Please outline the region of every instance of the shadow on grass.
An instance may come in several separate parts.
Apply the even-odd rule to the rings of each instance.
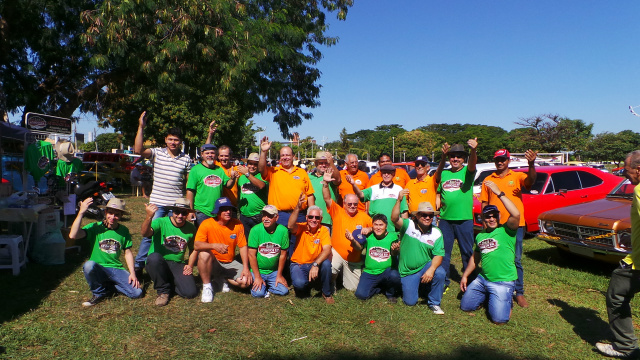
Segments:
[[[612,264],[585,258],[559,250],[554,247],[553,248],[549,248],[525,251],[526,256],[531,259],[542,263],[564,268],[569,268],[590,273],[596,275],[609,277],[617,265]]]
[[[290,360],[303,358],[306,359],[329,359],[333,360],[348,359],[385,360],[389,359],[400,360],[419,360],[434,358],[447,360],[452,359],[474,359],[501,360],[518,359],[523,358],[502,353],[496,349],[484,346],[478,346],[470,347],[466,346],[453,349],[448,354],[432,354],[426,353],[412,354],[395,349],[386,349],[376,354],[361,354],[357,352],[343,351],[332,352],[327,354],[318,354],[308,353],[291,356],[281,356],[270,354],[258,354],[257,358],[264,359],[277,359]],[[531,360],[546,359],[545,357],[526,357]]]
[[[596,342],[607,338],[609,330],[608,323],[599,317],[598,312],[592,309],[583,307],[574,307],[559,299],[550,299],[546,300],[551,304],[560,308],[559,313],[560,316],[573,326],[573,331],[582,339],[590,344],[595,346]]]

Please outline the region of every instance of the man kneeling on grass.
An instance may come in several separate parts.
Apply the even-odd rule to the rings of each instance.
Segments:
[[[141,227],[141,235],[152,239],[151,247],[146,262],[147,271],[154,283],[154,288],[157,292],[156,306],[167,306],[172,289],[180,296],[189,299],[196,297],[198,292],[192,273],[193,267],[197,259],[197,252],[193,251],[193,243],[196,231],[194,224],[187,221],[187,217],[196,210],[191,209],[189,200],[179,197],[170,208],[172,212],[171,217],[162,217],[152,220],[158,208],[155,204],[145,204],[146,210],[146,216]],[[189,247],[191,251],[188,263],[184,263],[184,256]]]
[[[366,253],[363,270],[354,296],[362,300],[366,300],[383,291],[390,303],[396,303],[398,294],[401,288],[400,274],[397,269],[392,268],[392,256],[398,253],[399,246],[397,232],[389,233],[387,230],[387,217],[383,214],[377,214],[372,217],[373,223],[373,232],[365,238],[359,233],[359,228],[352,233],[346,231],[345,236],[352,241],[355,251],[362,251],[362,246],[366,241]]]
[[[80,239],[86,237],[89,244],[92,248],[90,259],[83,265],[83,272],[93,294],[92,298],[81,304],[86,307],[95,305],[117,291],[131,298],[138,298],[142,296],[142,290],[134,271],[134,257],[131,250],[132,244],[131,236],[127,227],[118,223],[121,217],[125,212],[125,201],[115,198],[110,199],[105,208],[105,220],[88,224],[81,229],[82,217],[93,202],[93,198],[88,198],[81,202],[78,214],[71,227],[69,235],[70,239]],[[129,272],[125,270],[120,258],[121,251],[124,250],[125,259]]]
[[[213,301],[212,275],[215,275],[216,282],[221,284],[222,292],[230,292],[228,284],[242,288],[246,288],[253,282],[249,268],[247,244],[242,223],[237,219],[232,217],[232,212],[235,208],[228,198],[223,197],[216,200],[213,212],[215,217],[204,220],[198,229],[195,240],[195,249],[198,253],[198,268],[203,284],[201,301],[205,303]],[[238,246],[242,264],[235,259],[235,252]]]
[[[485,181],[484,185],[492,191],[500,200],[510,215],[504,225],[500,225],[500,210],[494,205],[486,205],[482,211],[484,231],[478,234],[475,241],[476,248],[462,276],[460,287],[464,294],[461,300],[461,310],[466,311],[475,311],[488,300],[488,311],[491,321],[499,325],[505,324],[510,320],[513,294],[517,277],[517,272],[514,260],[515,254],[516,235],[519,225],[520,214],[515,204],[491,181]],[[481,262],[483,267],[476,279],[467,286],[468,278]]]
[[[265,205],[260,213],[262,222],[251,229],[248,242],[249,250],[249,260],[254,281],[251,293],[253,297],[269,297],[270,292],[277,295],[284,295],[288,294],[288,285],[283,276],[283,271],[287,256],[287,252],[289,245],[289,233],[286,227],[277,223],[278,217],[278,209],[272,205]]]

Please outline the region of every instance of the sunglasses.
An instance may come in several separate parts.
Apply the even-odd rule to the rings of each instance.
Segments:
[[[353,207],[358,205],[358,203],[356,202],[354,203],[345,203],[346,207],[347,206]]]
[[[490,213],[484,215],[484,219],[489,219],[493,218],[498,219],[498,214]]]
[[[494,158],[494,162],[504,162],[508,160],[506,157],[497,157],[499,158]]]
[[[449,157],[452,158],[457,158],[464,159],[465,157],[465,155],[461,154],[450,154]]]
[[[322,218],[322,216],[314,215],[316,216],[312,215],[307,215],[307,219],[311,220],[315,219],[316,220],[321,220]]]
[[[262,217],[274,218],[277,215],[275,214],[271,214],[263,212],[262,215]]]
[[[426,213],[417,213],[417,216],[420,217],[433,218],[434,216],[434,214]]]
[[[426,163],[415,163],[415,167],[425,167],[429,164]]]
[[[173,213],[176,215],[186,216],[189,212],[188,210],[173,210]]]

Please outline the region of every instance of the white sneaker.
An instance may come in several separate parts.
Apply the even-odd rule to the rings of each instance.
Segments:
[[[630,356],[621,352],[615,349],[612,344],[598,342],[595,344],[598,351],[604,355],[610,357],[622,358],[626,358]]]
[[[270,292],[267,291],[264,297],[265,298],[269,298],[270,296]]]
[[[214,293],[213,294],[213,289],[210,287],[204,287],[202,291],[201,302],[205,303],[209,303],[213,301]]]
[[[230,292],[230,288],[227,282],[224,282],[222,286],[222,290],[221,291],[222,293],[226,293]]]
[[[444,311],[439,307],[441,306],[435,305],[430,305],[429,308],[435,314],[439,315],[443,315],[444,313]]]

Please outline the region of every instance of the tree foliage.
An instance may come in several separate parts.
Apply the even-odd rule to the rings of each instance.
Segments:
[[[587,124],[582,120],[574,120],[554,114],[544,114],[536,116],[521,119],[515,123],[527,129],[519,134],[522,138],[522,141],[529,144],[537,144],[531,147],[543,152],[573,151],[578,157],[586,148],[586,146],[592,137],[592,132],[593,124]]]
[[[625,130],[617,133],[606,132],[598,134],[590,141],[585,152],[586,157],[592,160],[601,161],[613,161],[617,162],[618,166],[624,161],[626,154],[639,148],[640,148],[640,133],[637,133],[630,130]]]

